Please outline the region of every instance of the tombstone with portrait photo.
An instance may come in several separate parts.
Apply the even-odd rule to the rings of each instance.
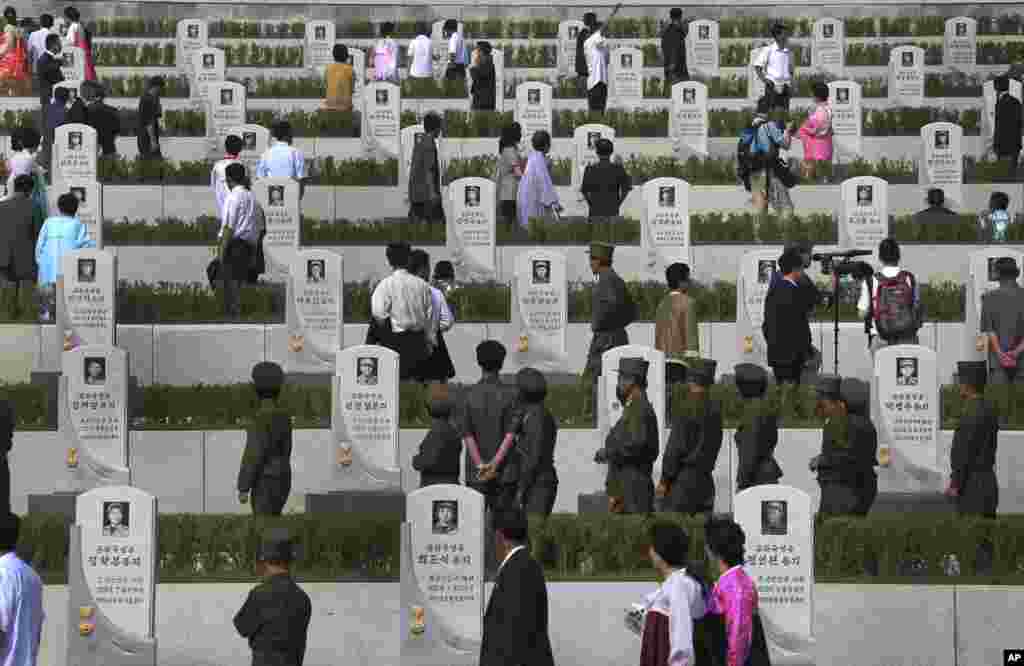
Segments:
[[[670,122],[670,135],[674,142],[674,151],[682,157],[695,156],[705,157],[709,155],[708,142],[709,124],[708,101],[708,90],[705,84],[695,81],[675,83],[671,89],[672,100]]]
[[[285,360],[285,371],[289,373],[316,374],[333,372],[337,352],[343,348],[344,313],[343,260],[341,255],[327,250],[297,251],[290,265],[288,285],[286,326],[288,330],[288,348]]]
[[[365,151],[383,158],[392,159],[400,157],[401,151],[400,141],[401,137],[400,117],[401,113],[401,92],[398,86],[389,82],[374,82],[364,85],[362,99],[362,136]]]
[[[813,68],[828,75],[840,77],[845,74],[845,54],[846,42],[844,21],[832,18],[822,18],[815,21],[812,30],[812,40],[811,63]]]
[[[767,345],[762,330],[765,300],[772,276],[777,271],[781,248],[756,250],[745,254],[741,259],[737,289],[737,330],[741,362],[748,362],[764,366],[767,361]]]
[[[58,430],[68,443],[68,473],[66,490],[80,491],[99,486],[131,483],[128,449],[128,398],[129,364],[127,352],[108,344],[88,344],[61,353]]]
[[[439,484],[412,491],[406,498],[406,520],[402,526],[401,587],[402,607],[400,623],[403,661],[443,663],[447,666],[469,666],[478,663],[483,630],[485,558],[486,518],[484,496],[475,490],[461,485]]]
[[[266,227],[266,233],[263,243],[267,275],[286,276],[290,274],[290,268],[299,249],[301,217],[300,187],[298,182],[290,178],[267,178],[253,182],[252,193],[263,210]]]
[[[397,353],[384,347],[369,345],[358,345],[337,351],[332,386],[332,435],[334,443],[335,464],[340,463],[340,468],[336,477],[339,490],[350,492],[374,491],[401,495],[401,474],[398,462],[399,414],[399,357]]]
[[[832,132],[834,156],[833,160],[837,163],[846,163],[862,158],[862,85],[855,81],[834,81],[828,84],[832,115]]]
[[[663,276],[665,268],[674,263],[692,263],[690,255],[690,221],[689,210],[690,186],[686,181],[674,178],[658,178],[646,182],[642,189],[644,208],[641,230],[641,245],[648,253],[648,268],[653,276]]]
[[[918,481],[939,490],[944,476],[940,469],[938,438],[940,400],[935,351],[921,345],[893,345],[877,350],[874,361],[873,420],[878,427],[880,459],[888,458],[896,462],[895,466],[916,471],[912,476]]]
[[[96,249],[102,250],[104,245],[102,221],[103,217],[103,200],[102,196],[103,188],[101,184],[94,180],[73,179],[64,181],[55,182],[47,189],[48,201],[51,210],[56,211],[59,197],[66,193],[74,194],[78,200],[79,205],[76,217],[86,226],[89,239],[96,244]]]
[[[567,323],[567,290],[566,257],[562,254],[536,248],[522,252],[516,257],[513,298],[513,330],[518,332],[515,362],[522,367],[533,367],[543,372],[564,372],[568,370]]]
[[[847,179],[840,185],[841,203],[839,211],[839,241],[842,249],[869,249],[876,253],[879,243],[889,235],[888,184],[885,180],[871,176],[864,176]]]
[[[890,52],[888,88],[890,106],[901,107],[920,107],[924,105],[925,86],[924,67],[925,53],[923,49],[915,46],[898,46]]]
[[[85,80],[85,53],[82,48],[75,46],[70,46],[65,44],[61,48],[60,58],[61,60],[61,70],[65,81],[69,81],[80,82]]]
[[[573,135],[572,188],[578,191],[582,184],[583,176],[587,166],[598,161],[596,150],[597,141],[601,139],[607,139],[614,142],[616,135],[615,130],[607,125],[599,124],[585,124],[575,128]],[[612,159],[616,159],[613,153]]]
[[[953,70],[967,74],[974,74],[977,70],[978,45],[977,34],[977,19],[961,16],[949,19],[945,22],[943,44],[943,65]]]
[[[68,595],[65,664],[102,664],[106,666],[157,666],[157,642],[155,632],[155,599],[158,557],[157,498],[142,490],[125,485],[113,485],[82,493],[75,500],[75,523],[71,526],[68,562]]]
[[[218,48],[205,47],[197,51],[194,55],[190,82],[191,96],[193,100],[206,103],[209,99],[207,86],[225,81],[226,63],[225,51]]]
[[[959,360],[970,361],[981,361],[987,358],[987,332],[981,329],[981,315],[984,294],[999,287],[999,277],[996,268],[996,261],[1004,257],[1013,259],[1020,270],[1024,265],[1024,255],[1018,250],[1003,246],[991,246],[971,253],[969,260],[969,271],[970,279],[967,286],[964,330],[969,334],[963,336],[963,348]]]
[[[632,110],[633,105],[643,102],[643,52],[634,47],[620,47],[610,52],[609,80],[609,95],[614,104]]]
[[[529,145],[531,139],[535,132],[543,130],[550,134],[552,130],[552,101],[553,97],[551,85],[541,82],[524,82],[516,86],[515,97],[514,120],[521,125],[525,143]]]
[[[64,181],[79,180],[94,181],[98,179],[97,140],[96,130],[85,124],[70,123],[60,126],[55,130],[52,163],[53,181]]]
[[[62,259],[62,275],[58,276],[56,287],[56,323],[57,333],[55,341],[59,353],[85,345],[116,345],[116,311],[117,259],[110,250],[83,249],[65,253]]]
[[[577,38],[581,31],[585,29],[583,22],[578,20],[560,21],[558,29],[558,46],[557,63],[559,75],[572,78],[576,76],[576,56]]]
[[[937,122],[926,125],[921,129],[922,149],[921,166],[919,170],[919,183],[923,189],[938,188],[944,190],[947,206],[956,209],[963,209],[965,203],[963,191],[964,168],[963,153],[963,129],[958,125],[945,122]]]
[[[194,57],[196,53],[208,46],[208,21],[201,19],[185,19],[178,22],[177,28],[175,53],[176,67],[180,73],[190,75],[194,70]]]
[[[773,664],[815,664],[814,608],[815,574],[814,513],[810,496],[800,489],[780,484],[769,484],[752,487],[736,494],[733,501],[734,520],[743,530],[745,537],[745,558],[744,567],[756,584],[758,593],[758,610]]]
[[[336,43],[336,26],[333,21],[318,20],[307,22],[305,26],[304,63],[304,68],[315,70],[322,75],[326,67],[334,62],[333,49]]]
[[[240,161],[244,164],[248,173],[253,173],[260,159],[269,146],[270,142],[269,130],[259,125],[251,124],[244,124],[227,129],[227,134],[241,137],[243,144],[242,151],[239,156]]]
[[[224,141],[232,129],[246,123],[246,87],[238,83],[221,81],[206,84],[206,129],[211,151],[219,153],[223,151]]]
[[[473,177],[458,179],[448,186],[448,205],[446,241],[460,279],[486,281],[495,280],[497,273],[496,240],[496,189],[493,180]]]
[[[686,39],[687,59],[687,66],[691,77],[704,77],[711,78],[720,76],[720,31],[718,21],[701,19],[689,22]]]

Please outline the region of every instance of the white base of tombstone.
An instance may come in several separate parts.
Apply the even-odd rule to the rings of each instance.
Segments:
[[[332,475],[335,481],[335,491],[392,491],[398,493],[402,493],[401,470],[379,467],[373,464],[366,456],[362,455],[358,447],[352,447],[350,451],[351,455],[351,464],[341,465],[336,461],[332,461],[333,471]],[[336,444],[333,450],[341,452]]]

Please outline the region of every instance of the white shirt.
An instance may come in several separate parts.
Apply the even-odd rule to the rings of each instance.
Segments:
[[[28,51],[31,64],[34,67],[40,56],[46,51],[45,42],[48,35],[53,34],[52,29],[41,28],[31,33],[28,39]]]
[[[0,557],[0,629],[4,634],[4,643],[0,650],[0,666],[35,666],[38,656],[42,627],[46,617],[43,608],[43,591],[41,579],[31,567],[11,552]]]
[[[684,568],[672,573],[657,590],[645,597],[644,607],[669,617],[669,639],[670,643],[669,664],[680,663],[684,658],[692,661],[694,657],[693,634],[693,620],[702,618],[706,611],[704,599],[700,586],[695,579],[687,575]]]
[[[396,42],[391,37],[377,41],[374,52],[375,80],[388,80],[397,77],[398,55],[398,48]]]
[[[254,243],[258,241],[258,231],[255,219],[256,200],[252,193],[241,185],[236,185],[229,193],[225,202],[222,217],[222,223],[219,237],[223,237],[225,228],[231,228],[234,237]]]
[[[226,168],[231,164],[241,162],[237,159],[230,159],[226,158],[217,162],[214,166],[211,173],[211,188],[213,189],[217,204],[218,215],[223,221],[224,211],[224,206],[229,193],[226,182]]]
[[[777,85],[791,83],[791,52],[788,47],[784,49],[780,49],[777,42],[773,42],[766,47],[762,48],[755,62],[755,67],[760,67],[764,69],[765,77]]]
[[[465,65],[465,50],[462,35],[457,31],[450,36],[448,43],[448,52],[450,56],[455,55],[454,60],[455,64]]]
[[[454,324],[454,317],[447,303],[443,292],[438,288],[431,286],[432,302],[432,323],[431,328],[435,333],[435,337],[437,331],[445,332],[451,329]]]
[[[409,69],[409,76],[416,78],[429,78],[433,77],[432,57],[432,46],[430,38],[424,35],[419,35],[409,44],[408,53],[411,63]]]
[[[872,279],[873,289],[869,295],[868,282],[863,282],[859,299],[857,305],[858,312],[862,319],[866,317],[872,302],[877,298],[878,292],[878,281],[874,275]],[[886,278],[895,278],[902,269],[898,266],[883,266],[879,272]],[[915,287],[914,302],[918,303],[918,287],[915,280]],[[874,322],[872,320],[871,325],[871,333],[876,334]]]
[[[584,41],[584,52],[587,60],[589,72],[587,83],[588,89],[591,89],[600,83],[608,83],[608,52],[606,42],[601,31],[597,31]]]
[[[374,290],[371,299],[372,316],[377,320],[390,319],[393,332],[424,331],[432,342],[433,299],[430,285],[418,277],[411,274],[404,269],[397,269],[389,276],[383,279]]]
[[[14,182],[17,177],[21,175],[27,175],[34,176],[39,169],[36,165],[35,158],[35,154],[26,150],[22,150],[12,155],[7,161],[9,173],[7,181],[8,193],[13,193],[14,189]]]
[[[507,554],[501,563],[498,569],[498,574],[504,566],[515,553],[525,548],[522,544],[511,549]]]

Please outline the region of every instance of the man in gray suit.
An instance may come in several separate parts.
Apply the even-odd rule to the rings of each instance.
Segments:
[[[409,213],[410,221],[422,223],[434,222],[445,223],[445,217],[442,203],[440,186],[441,180],[437,142],[441,131],[441,117],[436,113],[430,112],[423,118],[424,133],[413,147],[409,174],[408,193],[411,208]]]
[[[0,202],[0,220],[4,220],[0,227],[0,283],[20,285],[28,289],[36,277],[35,246],[39,230],[33,220],[33,206],[32,197],[34,182],[31,175],[20,175],[14,179],[14,190],[8,198]]]
[[[1017,282],[1021,272],[1013,258],[1004,257],[997,260],[994,267],[999,279],[1000,286],[982,296],[981,332],[985,337],[989,361],[989,379],[993,384],[1024,383],[1024,373],[1019,372],[1019,358],[1024,348],[1024,291]]]

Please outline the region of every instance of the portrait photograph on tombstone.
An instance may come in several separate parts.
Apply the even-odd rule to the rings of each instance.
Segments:
[[[836,103],[839,105],[845,105],[849,104],[850,93],[849,88],[838,88],[836,91]]]
[[[465,188],[465,206],[471,208],[476,208],[480,206],[480,188],[477,186],[469,186]]]
[[[762,510],[762,519],[761,534],[766,535],[784,536],[788,533],[788,509],[786,501],[779,501],[767,500],[761,502]]]
[[[376,104],[379,106],[383,106],[388,105],[389,101],[389,91],[385,89],[377,89],[375,94]]]
[[[918,362],[918,358],[897,358],[896,379],[897,386],[917,386],[919,382]]]
[[[86,357],[84,360],[84,376],[86,385],[102,385],[106,383],[106,359],[101,357]]]
[[[766,284],[770,283],[772,275],[774,275],[776,271],[777,262],[772,260],[758,260],[758,283],[762,284]]]
[[[904,51],[901,56],[902,62],[902,66],[906,68],[914,67],[915,62],[914,53],[910,51]]]
[[[268,186],[268,205],[272,207],[279,207],[284,206],[284,186]]]
[[[433,503],[433,519],[432,530],[434,534],[444,534],[448,535],[457,533],[459,526],[458,501],[436,500]]]
[[[215,66],[215,54],[208,53],[203,55],[202,62],[204,69],[213,69]]]
[[[858,206],[871,206],[873,201],[873,186],[869,185],[859,185],[857,188],[857,202]]]
[[[535,260],[533,263],[533,275],[532,280],[533,284],[550,284],[550,261],[544,260]]]
[[[96,276],[96,259],[83,258],[78,260],[77,264],[78,268],[78,282],[89,283],[95,282]]]
[[[256,150],[256,146],[257,138],[255,132],[243,132],[243,151],[252,151]]]
[[[321,260],[309,260],[307,263],[307,281],[311,283],[318,283],[323,282],[326,278],[325,261]]]
[[[529,105],[534,106],[541,104],[541,91],[538,89],[531,89],[527,91],[527,100]]]
[[[78,151],[82,149],[83,145],[83,137],[81,132],[68,132],[68,150],[73,151]]]
[[[130,504],[126,502],[113,501],[103,503],[102,526],[103,524],[103,536],[111,537],[126,538],[130,535]]]
[[[70,193],[76,196],[80,204],[84,204],[88,202],[87,201],[86,188],[82,187],[73,187],[69,189]]]
[[[367,386],[376,386],[378,383],[378,359],[371,357],[359,357],[356,362],[356,370],[357,384]]]
[[[196,24],[189,24],[186,29],[188,39],[200,39],[200,26]]]
[[[675,187],[669,186],[663,186],[659,188],[659,197],[658,199],[659,207],[666,208],[674,208],[676,204],[676,192]]]

